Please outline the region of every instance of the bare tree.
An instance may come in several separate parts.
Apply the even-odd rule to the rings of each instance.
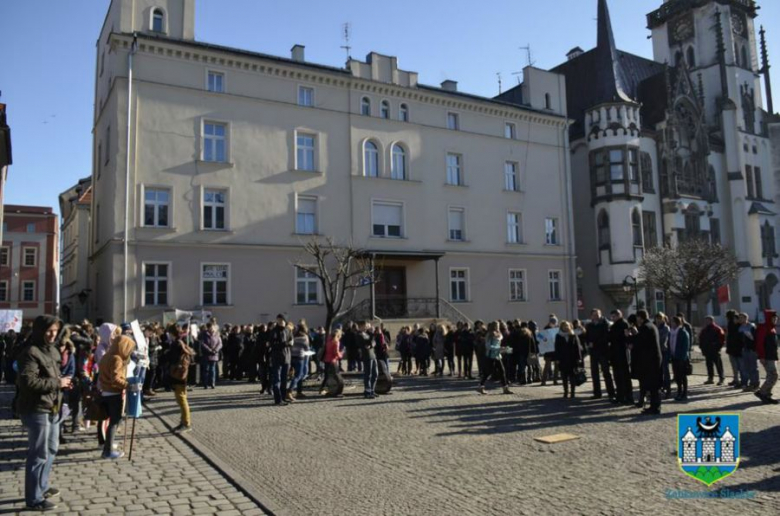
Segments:
[[[354,305],[356,291],[360,288],[370,285],[373,279],[370,260],[366,252],[351,245],[339,245],[332,238],[328,237],[323,240],[315,239],[308,241],[304,247],[304,256],[294,264],[295,267],[309,273],[318,279],[322,287],[325,307],[327,312],[325,329],[329,333],[335,320],[350,310]]]
[[[729,250],[701,239],[690,239],[673,247],[658,247],[647,250],[639,269],[639,281],[653,288],[664,291],[666,295],[685,301],[687,318],[691,319],[692,302],[699,297],[712,291],[736,278],[739,272],[739,266],[733,253]]]

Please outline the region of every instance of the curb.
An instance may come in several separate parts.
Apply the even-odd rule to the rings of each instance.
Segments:
[[[219,458],[190,433],[186,434],[180,434],[171,432],[174,427],[167,421],[165,417],[153,408],[152,405],[144,401],[144,407],[170,432],[171,437],[176,437],[186,445],[219,473],[235,487],[256,504],[265,513],[270,516],[280,515],[285,513],[279,508],[273,508],[266,502],[262,501],[260,493],[239,473]]]

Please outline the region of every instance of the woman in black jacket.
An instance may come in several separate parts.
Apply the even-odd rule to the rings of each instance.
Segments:
[[[579,339],[572,331],[571,326],[567,321],[562,321],[559,326],[559,332],[556,337],[555,344],[555,355],[558,362],[558,367],[562,378],[564,390],[564,398],[568,397],[570,388],[572,400],[575,396],[576,380],[575,374],[577,369],[582,366],[582,357]]]

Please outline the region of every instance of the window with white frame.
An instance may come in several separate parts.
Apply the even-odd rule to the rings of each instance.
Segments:
[[[211,92],[220,93],[224,93],[224,80],[225,76],[224,73],[213,71],[208,71],[207,78],[207,90]]]
[[[22,301],[27,302],[32,302],[36,300],[36,281],[32,280],[27,280],[22,282]]]
[[[225,219],[225,214],[227,203],[227,193],[225,190],[211,189],[204,190],[203,209],[203,228],[207,230],[223,230],[226,228]]]
[[[317,197],[308,197],[300,196],[297,198],[296,217],[296,234],[316,234],[317,230],[316,220],[317,220]]]
[[[169,267],[167,263],[144,263],[144,306],[168,306],[168,280]]]
[[[203,135],[203,160],[211,162],[227,162],[227,127],[225,123],[209,122],[204,122]]]
[[[203,264],[201,277],[202,285],[202,305],[206,306],[213,305],[227,305],[229,301],[229,265],[225,264]]]
[[[505,124],[505,135],[504,133],[505,138],[510,139],[516,139],[516,125],[513,123],[508,122],[506,123]]]
[[[407,179],[407,158],[405,149],[401,145],[395,144],[392,149],[391,177],[392,179],[403,180]]]
[[[364,177],[379,177],[379,152],[377,144],[372,141],[366,141],[364,145]]]
[[[308,107],[313,107],[314,103],[314,88],[308,87],[300,86],[298,92],[298,105]]]
[[[408,122],[409,120],[409,109],[407,104],[403,103],[402,103],[399,108],[399,120],[403,122]]]
[[[526,274],[525,270],[515,269],[509,269],[509,281],[510,301],[526,301],[526,287],[525,283]]]
[[[466,302],[468,299],[468,269],[450,269],[450,302]]]
[[[450,130],[460,130],[459,118],[459,114],[451,112],[447,114],[447,128]]]
[[[519,191],[518,170],[518,164],[515,162],[511,162],[507,161],[509,162],[505,162],[505,190],[510,191]]]
[[[151,27],[152,31],[161,33],[165,32],[165,19],[164,11],[159,8],[154,8],[152,15],[152,22]]]
[[[5,302],[9,300],[8,295],[8,281],[6,280],[2,280],[4,281],[0,281],[0,301]]]
[[[9,266],[10,260],[10,248],[7,246],[3,246],[1,247],[0,248],[0,266]]]
[[[509,212],[507,215],[507,242],[513,244],[518,244],[523,242],[522,227],[522,214],[518,212]]]
[[[450,185],[463,186],[462,161],[462,157],[460,154],[448,153],[446,157],[446,182]]]
[[[545,243],[548,245],[559,245],[559,239],[558,218],[545,218]]]
[[[465,241],[465,210],[462,208],[449,208],[448,217],[448,226],[449,240],[456,241]]]
[[[296,166],[297,170],[310,171],[315,171],[315,151],[316,139],[315,135],[303,133],[298,133],[296,139]]]
[[[389,101],[385,100],[383,100],[380,105],[380,117],[384,119],[389,119],[390,117],[390,106]]]
[[[557,270],[548,271],[548,276],[549,298],[550,301],[559,301],[562,299],[561,294],[561,272]]]
[[[35,233],[36,229],[36,224],[34,223],[28,223],[26,226],[26,232],[29,233]]]
[[[170,199],[170,191],[166,189],[156,188],[144,188],[144,227],[168,227],[169,223]]]
[[[296,304],[300,305],[313,304],[318,304],[319,302],[318,290],[319,281],[317,277],[312,273],[301,268],[296,267]]]
[[[376,237],[393,237],[398,238],[402,237],[403,217],[403,205],[399,203],[374,202],[372,208],[372,234]]]
[[[369,98],[364,96],[361,100],[361,114],[365,116],[371,116],[371,102]]]
[[[37,266],[37,259],[38,249],[34,247],[24,247],[22,251],[23,257],[22,265],[26,267],[33,267]]]

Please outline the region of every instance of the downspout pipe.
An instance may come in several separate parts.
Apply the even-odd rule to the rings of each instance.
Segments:
[[[122,322],[128,321],[128,284],[129,272],[128,268],[129,256],[129,245],[130,185],[131,149],[132,105],[133,71],[133,57],[137,50],[137,33],[133,33],[133,39],[128,56],[128,85],[126,141],[126,162],[125,185],[125,210],[123,240],[123,310]]]

